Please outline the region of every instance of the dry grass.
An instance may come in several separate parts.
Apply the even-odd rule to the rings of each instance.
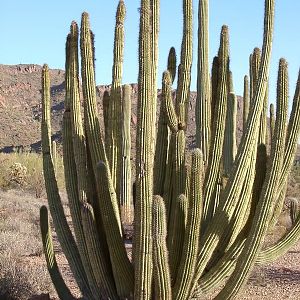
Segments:
[[[0,299],[15,300],[15,299],[22,300],[28,299],[33,295],[37,295],[43,293],[53,292],[52,284],[47,271],[45,263],[40,265],[32,264],[28,258],[38,257],[43,259],[43,254],[39,225],[39,207],[46,202],[44,199],[37,200],[21,191],[9,191],[5,192],[0,192]]]

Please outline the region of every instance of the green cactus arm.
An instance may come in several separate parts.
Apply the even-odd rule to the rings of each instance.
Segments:
[[[211,115],[210,126],[211,128],[210,139],[215,136],[214,128],[215,118],[215,117],[217,113],[217,108],[218,88],[218,84],[219,78],[218,80],[219,74],[219,59],[216,55],[213,59],[211,74],[211,98],[210,107]]]
[[[267,87],[264,100],[263,108],[261,116],[259,131],[258,145],[259,144],[266,144],[267,125],[267,112],[268,106],[269,88],[269,84],[267,84]]]
[[[181,51],[180,64],[178,68],[178,81],[176,93],[176,113],[178,117],[178,121],[180,128],[186,128],[188,115],[188,108],[190,92],[191,71],[192,59],[193,46],[192,42],[193,28],[193,5],[192,0],[183,0],[183,34],[181,47]]]
[[[104,130],[105,140],[105,144],[106,154],[109,150],[109,124],[110,120],[109,107],[111,101],[110,100],[110,96],[109,91],[105,90],[103,95],[102,102],[103,112]]]
[[[249,78],[246,74],[244,78],[244,83],[243,100],[243,130],[245,130],[249,112],[250,97],[249,90]]]
[[[223,151],[224,168],[225,176],[228,176],[232,167],[236,155],[237,149],[236,139],[237,109],[237,99],[235,94],[231,92],[230,92],[228,96],[227,105],[226,125],[225,129]]]
[[[202,247],[201,247],[198,258],[194,283],[195,284],[201,276],[207,263],[210,259],[211,255],[218,243],[219,239],[223,232],[227,230],[228,218],[230,218],[238,201],[242,186],[243,181],[244,182],[249,162],[249,155],[256,145],[256,136],[259,122],[258,121],[261,113],[266,86],[266,80],[268,76],[272,41],[273,32],[274,10],[274,0],[267,0],[266,2],[263,51],[259,74],[258,87],[255,95],[255,99],[249,113],[249,120],[247,123],[247,130],[240,143],[234,166],[223,194],[223,204],[217,212],[206,232],[203,237]]]
[[[84,296],[88,296],[93,299],[79,253],[78,249],[68,224],[64,212],[60,197],[54,170],[53,161],[51,155],[50,132],[51,134],[50,113],[50,85],[49,70],[47,65],[44,65],[42,71],[42,125],[41,123],[43,165],[45,184],[50,212],[53,219],[54,226],[56,230],[59,241],[69,263],[75,278]]]
[[[171,47],[169,51],[167,67],[167,69],[170,73],[171,78],[171,82],[173,83],[175,79],[176,75],[176,70],[177,62],[176,51],[174,47]]]
[[[287,64],[285,60],[281,58],[279,65],[277,91],[277,113],[275,129],[275,140],[272,146],[270,160],[271,158],[271,163],[269,166],[264,184],[260,195],[260,199],[257,206],[250,231],[245,243],[245,246],[239,258],[235,269],[224,289],[220,292],[216,298],[216,300],[222,299],[231,299],[237,294],[249,275],[249,272],[253,267],[261,246],[264,237],[268,229],[268,221],[272,214],[276,192],[279,181],[279,171],[282,166],[284,154],[284,147],[286,131],[286,126],[288,103]]]
[[[157,132],[156,145],[155,155],[154,162],[154,194],[163,196],[164,187],[164,183],[166,178],[168,160],[169,138],[170,140],[169,133],[168,124],[164,106],[166,94],[166,88],[164,85],[164,78],[162,81],[162,89],[160,109]]]
[[[200,187],[202,186],[203,164],[203,157],[200,149],[197,148],[192,151],[192,155],[190,189],[190,195],[186,229],[183,246],[181,260],[178,269],[173,291],[174,299],[189,299],[193,277],[195,269],[199,245],[200,235],[200,230],[202,207],[202,190]]]
[[[123,218],[122,219],[126,224],[131,224],[133,220],[133,204],[131,194],[131,185],[132,187],[131,178],[131,135],[130,131],[131,115],[131,93],[132,93],[130,85],[124,85],[123,90],[122,103],[123,101],[122,110],[122,148],[121,152],[122,158],[122,174],[121,181],[122,183],[120,195],[120,201]]]
[[[124,24],[126,13],[125,5],[123,0],[120,0],[117,8],[114,38],[113,60],[112,75],[112,80],[109,109],[109,117],[110,121],[107,123],[108,127],[108,146],[106,146],[108,150],[107,155],[111,173],[112,182],[119,200],[120,192],[120,181],[121,167],[121,144],[122,140],[121,131],[121,123],[122,93],[122,79],[124,55]]]
[[[174,134],[174,139],[173,139],[175,147],[174,146],[173,167],[173,174],[172,178],[173,182],[172,196],[171,200],[168,224],[168,248],[171,249],[172,241],[177,232],[175,232],[175,225],[176,221],[175,217],[176,211],[175,206],[176,208],[176,200],[179,195],[185,192],[186,183],[185,180],[185,148],[186,146],[185,133],[183,130],[179,130],[178,132]]]
[[[152,26],[150,22],[151,17],[150,0],[142,0],[140,5],[141,9],[140,20],[139,45],[139,64],[138,87],[138,118],[136,144],[136,194],[135,217],[135,237],[133,251],[134,251],[135,285],[134,298],[142,300],[150,299],[151,295],[152,279],[152,223],[153,181],[153,160],[154,146],[153,141],[155,137],[154,131],[155,123],[153,108],[153,96],[151,88],[152,81],[151,72],[151,66],[154,62],[150,52],[151,40],[151,30]]]
[[[299,214],[299,204],[297,199],[291,199],[290,206],[290,216],[292,223],[293,226],[296,222],[297,218]]]
[[[280,184],[278,190],[281,190],[284,186],[289,174],[291,168],[294,161],[294,157],[297,149],[299,135],[300,133],[300,72],[299,70],[297,83],[295,92],[293,102],[292,108],[288,125],[286,141],[284,161],[282,171],[281,169]]]
[[[105,259],[105,255],[102,250],[102,246],[98,238],[98,234],[93,210],[91,204],[86,203],[81,206],[82,221],[85,234],[85,238],[87,246],[88,253],[92,268],[93,272],[98,288],[97,293],[101,295],[97,297],[105,299],[119,299],[117,293],[114,281],[110,263]]]
[[[87,201],[87,181],[86,158],[85,139],[82,126],[81,114],[80,107],[78,63],[78,27],[76,23],[72,22],[70,30],[70,45],[66,55],[66,70],[65,77],[66,87],[65,110],[63,121],[63,145],[65,173],[65,178],[71,214],[74,226],[74,230],[79,251],[83,265],[91,290],[96,297],[100,297],[92,270],[91,264],[88,258],[88,250],[85,242],[80,209],[80,205]]]
[[[95,76],[94,71],[93,52],[91,40],[90,28],[88,14],[83,12],[82,16],[80,44],[81,48],[81,53],[82,85],[84,100],[84,125],[86,133],[87,144],[91,157],[94,174],[97,174],[97,165],[99,161],[103,161],[108,166],[108,162],[101,134],[99,120],[97,114]],[[110,222],[114,222],[119,229],[120,235],[122,234],[119,208],[117,198],[112,198],[113,202],[111,207],[112,209],[110,217]],[[99,202],[105,201],[102,190],[107,189],[113,190],[112,181],[109,179],[109,186],[105,187],[95,180],[97,187]],[[108,168],[109,178],[110,176],[110,171]]]
[[[297,83],[296,88],[294,95],[293,103],[289,121],[288,125],[286,141],[285,149],[285,153],[283,165],[281,172],[280,181],[277,194],[279,196],[277,202],[276,200],[275,209],[273,215],[270,222],[270,227],[272,227],[272,224],[275,225],[280,214],[284,203],[284,197],[289,173],[293,163],[295,154],[297,149],[299,133],[300,133],[300,72],[299,70]]]
[[[277,223],[279,217],[281,213],[285,202],[287,189],[287,180],[286,183],[282,190],[280,190],[280,191],[275,202],[275,204],[273,214],[269,222],[269,230],[272,230]]]
[[[250,87],[251,91],[250,92],[250,100],[252,103],[257,87],[259,72],[260,65],[261,59],[261,51],[258,47],[254,48],[252,55],[250,57],[250,81],[251,79]]]
[[[171,276],[172,284],[175,280],[176,279],[179,265],[182,254],[182,250],[183,246],[186,227],[188,208],[188,201],[186,195],[180,194],[176,200],[175,215],[174,230],[173,232],[175,233],[172,240],[172,246],[168,248],[169,250],[169,261]]]
[[[167,121],[169,127],[172,132],[177,132],[179,127],[179,122],[175,109],[172,98],[172,94],[171,77],[169,71],[164,71],[163,76],[162,82],[163,80],[162,89],[162,99]]]
[[[170,135],[169,142],[168,155],[168,159],[166,167],[166,173],[163,188],[163,198],[165,202],[167,217],[168,227],[170,223],[171,208],[173,193],[173,188],[174,179],[173,181],[174,173],[174,167],[175,147],[175,135],[176,134],[172,133]]]
[[[274,133],[275,123],[274,106],[274,105],[272,102],[270,105],[270,127],[269,131],[270,133],[270,137],[269,141],[271,144],[273,139]]]
[[[57,166],[58,162],[57,159],[58,161],[57,154],[57,146],[56,141],[52,141],[52,150],[51,148],[52,153],[50,154],[52,154],[53,164],[55,172],[56,175],[57,172]]]
[[[227,96],[228,92],[227,85],[227,80],[229,57],[229,42],[228,27],[223,25],[220,36],[220,44],[218,57],[219,59],[218,90],[216,111],[215,116],[216,116],[214,126],[214,135],[211,140],[210,156],[208,161],[207,178],[205,178],[204,197],[204,203],[202,219],[203,226],[202,230],[203,232],[212,217],[213,197],[218,177],[220,164],[223,152],[223,144],[224,138],[226,117],[227,105]]]
[[[299,242],[300,236],[300,221],[299,214],[293,225],[292,229],[287,232],[276,244],[272,246],[262,250],[258,255],[256,262],[258,265],[270,263],[274,261],[281,256],[288,252],[288,250],[292,247],[298,242]]]
[[[164,202],[161,196],[155,195],[153,201],[153,229],[152,227],[153,235],[153,275],[155,287],[155,299],[168,300],[172,300],[171,278],[170,274],[168,258],[168,252],[166,242],[167,230],[166,213],[165,209]]]
[[[218,262],[206,273],[202,276],[198,283],[198,285],[194,292],[193,297],[197,299],[209,292],[213,289],[217,289],[222,283],[225,278],[231,275],[235,267],[236,261],[243,249],[245,242],[245,238],[241,239],[236,239],[235,241]]]
[[[111,219],[111,213],[113,210],[112,204],[116,202],[116,193],[115,193],[111,183],[109,183],[110,179],[109,172],[108,173],[109,168],[103,162],[99,162],[97,165],[96,181],[101,183],[105,187],[110,187],[101,190],[104,201],[99,201],[99,205],[102,216],[103,224],[105,228],[107,240],[114,278],[118,294],[120,298],[129,297],[133,292],[133,285],[134,281],[133,276],[133,267],[129,260],[122,237],[119,232],[119,229],[115,221]]]
[[[65,283],[59,270],[55,256],[52,237],[50,226],[49,227],[48,211],[46,206],[42,206],[40,209],[40,226],[44,251],[48,270],[56,291],[60,299],[65,300],[71,300],[76,299],[72,295],[69,289]]]
[[[196,111],[195,115],[196,119],[196,146],[202,150],[204,159],[204,162],[207,162],[208,158],[210,139],[210,125],[211,111],[210,104],[211,100],[210,83],[210,76],[208,67],[209,65],[209,32],[208,28],[209,20],[209,0],[199,0],[198,19],[198,51],[197,74],[197,88]]]
[[[150,46],[149,50],[150,54],[150,65],[151,83],[150,85],[152,97],[152,106],[153,104],[152,111],[153,115],[152,116],[154,124],[156,119],[157,103],[157,73],[158,67],[159,49],[158,44],[159,46],[159,41],[160,19],[160,0],[150,0],[150,18],[149,22],[151,34],[150,37]],[[156,137],[156,131],[157,130],[153,129],[153,142],[152,140],[153,146],[151,147],[155,147]]]

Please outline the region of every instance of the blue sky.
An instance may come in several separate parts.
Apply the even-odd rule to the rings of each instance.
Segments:
[[[38,64],[48,63],[51,68],[64,68],[64,42],[72,20],[80,21],[81,12],[86,11],[90,13],[92,28],[96,36],[97,84],[107,84],[111,82],[112,51],[113,47],[114,17],[118,1],[91,0],[87,1],[71,0],[57,1],[24,0],[0,1],[0,10],[2,14],[0,20],[1,35],[0,58],[0,63],[5,64],[31,63]],[[210,54],[211,58],[217,53],[219,34],[222,24],[229,24],[231,45],[231,68],[233,72],[235,89],[238,94],[242,95],[243,77],[248,71],[248,57],[255,46],[261,47],[262,39],[264,0],[243,1],[239,0],[210,0]],[[289,61],[291,97],[293,96],[296,79],[300,64],[300,20],[299,16],[300,6],[300,1],[292,0],[277,0],[274,42],[272,59],[270,97],[271,102],[275,99],[277,64],[280,57],[284,57]],[[182,27],[181,0],[165,1],[161,0],[161,9],[160,53],[159,74],[164,70],[169,48],[174,45],[179,55]],[[124,78],[124,83],[137,82],[137,68],[138,9],[140,5],[140,0],[124,0],[127,7]],[[192,90],[196,85],[196,54],[194,50]],[[198,1],[194,1],[194,34],[196,38],[197,26],[197,9]],[[194,46],[195,51],[197,46],[195,41]]]

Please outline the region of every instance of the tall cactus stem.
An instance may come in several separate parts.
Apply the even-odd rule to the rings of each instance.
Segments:
[[[121,208],[123,216],[122,221],[128,224],[131,224],[133,220],[133,213],[134,215],[131,193],[132,182],[131,181],[131,135],[130,131],[131,113],[131,93],[132,93],[130,85],[124,85],[123,90],[122,121],[122,175],[121,182],[122,182],[120,198]]]
[[[153,201],[153,259],[154,269],[153,273],[155,288],[155,299],[168,300],[172,300],[171,285],[171,278],[170,274],[168,256],[168,252],[166,243],[167,229],[166,213],[165,209],[164,202],[161,196],[155,195]]]
[[[200,0],[198,10],[198,49],[197,84],[196,117],[196,145],[201,149],[203,153],[204,161],[207,162],[208,158],[210,139],[210,124],[211,112],[210,105],[211,101],[210,84],[210,76],[208,67],[209,55],[209,32],[208,28],[209,20],[209,0]]]

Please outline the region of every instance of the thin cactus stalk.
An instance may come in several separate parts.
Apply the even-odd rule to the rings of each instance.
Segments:
[[[236,155],[237,149],[236,141],[237,107],[237,100],[236,95],[232,92],[230,92],[228,96],[226,123],[226,127],[224,141],[224,168],[225,176],[228,176],[232,167]]]
[[[168,60],[167,68],[170,73],[171,77],[172,84],[174,81],[176,76],[177,60],[176,55],[176,51],[174,47],[171,47],[169,51]]]
[[[131,135],[130,131],[131,115],[131,85],[123,85],[123,93],[122,118],[122,152],[121,150],[122,158],[122,175],[121,180],[122,184],[121,186],[120,201],[122,213],[122,220],[126,223],[131,224],[133,220],[133,205],[131,193],[132,188],[131,175]]]
[[[177,273],[181,257],[182,257],[183,244],[185,233],[187,220],[188,204],[188,198],[183,194],[178,196],[176,203],[175,211],[174,234],[175,232],[172,242],[172,247],[170,248],[169,257],[170,270],[171,274],[171,278],[173,285],[177,275]]]
[[[56,174],[57,174],[58,162],[57,148],[57,144],[56,141],[52,141],[52,156],[54,168]]]
[[[166,242],[167,230],[167,226],[166,213],[163,199],[159,196],[154,196],[153,203],[153,249],[154,271],[153,278],[154,276],[155,292],[155,298],[163,300],[172,300],[171,279],[168,258],[168,252]]]
[[[48,216],[48,211],[46,206],[42,206],[40,210],[40,224],[43,246],[48,270],[56,291],[60,299],[71,300],[76,299],[72,295],[69,289],[65,283],[63,278],[59,270],[56,259],[54,250],[52,236]]]
[[[212,217],[212,212],[210,208],[212,207],[213,195],[215,190],[218,177],[218,173],[223,151],[223,144],[224,138],[226,117],[227,105],[227,98],[228,90],[227,81],[229,57],[229,42],[228,27],[223,25],[220,38],[220,46],[218,55],[219,63],[217,104],[216,117],[214,127],[214,137],[211,141],[211,146],[210,155],[207,172],[207,178],[205,179],[204,198],[204,203],[202,219],[204,229],[205,231],[206,226]]]
[[[42,112],[43,110],[41,127],[42,135],[42,143],[43,165],[46,190],[48,197],[48,203],[54,225],[56,229],[57,235],[63,250],[69,262],[71,269],[83,295],[93,298],[91,293],[86,275],[83,267],[78,249],[66,219],[60,197],[56,180],[51,152],[50,133],[51,135],[50,112],[50,86],[49,69],[47,65],[44,65],[42,72]]]
[[[244,84],[243,101],[243,128],[245,131],[249,112],[250,99],[249,88],[249,79],[247,75],[245,75],[244,80]]]
[[[121,118],[120,120],[122,103],[122,82],[124,47],[124,24],[126,12],[124,1],[120,0],[118,6],[116,16],[116,21],[114,41],[112,76],[112,81],[110,98],[109,109],[108,107],[110,121],[107,122],[108,128],[108,136],[107,155],[109,162],[111,173],[112,183],[116,191],[118,199],[120,194],[120,176],[117,175],[121,173],[121,144],[122,140],[121,131]]]
[[[196,145],[202,150],[205,163],[208,161],[208,157],[210,141],[210,124],[211,112],[210,105],[211,101],[210,86],[210,76],[208,67],[209,53],[209,32],[208,28],[209,20],[209,0],[200,0],[198,10],[198,56],[197,85],[196,118]]]
[[[274,133],[275,123],[274,106],[274,105],[272,102],[270,105],[270,121],[269,119],[270,125],[269,130],[270,136],[270,138],[269,141],[271,145],[273,139]]]
[[[192,0],[183,0],[183,35],[181,47],[181,51],[180,64],[178,68],[178,83],[176,93],[176,112],[178,117],[179,129],[186,129],[187,120],[188,114],[189,96],[191,76],[192,54],[192,38],[193,30],[192,32],[193,16],[193,9]]]
[[[151,16],[150,5],[150,0],[141,1],[140,33],[139,34],[139,56],[138,95],[138,117],[136,150],[136,190],[135,219],[135,238],[134,242],[135,262],[135,284],[134,297],[137,299],[150,299],[152,283],[152,208],[153,174],[153,160],[154,144],[153,146],[154,132],[153,123],[155,123],[153,110],[154,106],[153,101],[153,94],[151,89],[152,77],[150,68],[151,55],[150,51],[151,43],[151,31],[150,20]]]
[[[299,204],[297,200],[297,199],[292,198],[294,199],[291,199],[290,206],[290,216],[292,223],[293,226],[295,224],[299,214]]]

